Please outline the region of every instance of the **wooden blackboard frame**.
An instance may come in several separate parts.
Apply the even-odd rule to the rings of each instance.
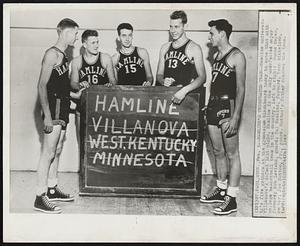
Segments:
[[[163,95],[169,100],[180,88],[176,87],[168,87],[168,88],[159,86],[155,87],[129,86],[116,86],[112,88],[108,88],[104,86],[93,86],[93,87],[85,91],[82,97],[81,102],[80,135],[80,180],[79,178],[80,191],[79,195],[84,196],[115,196],[138,197],[155,197],[178,198],[196,198],[200,197],[201,191],[202,160],[203,156],[203,151],[204,119],[202,109],[204,107],[205,97],[205,88],[202,87],[196,91],[190,93],[187,97],[191,96],[196,97],[199,105],[198,111],[199,113],[197,123],[198,127],[197,136],[197,147],[195,155],[196,164],[195,162],[194,184],[192,189],[174,188],[160,188],[138,187],[91,187],[87,186],[86,174],[87,168],[87,143],[86,139],[88,132],[87,128],[88,110],[86,110],[89,94],[96,91],[106,93],[126,93],[126,91],[130,91],[143,92],[147,91],[153,93],[158,93],[160,96]]]

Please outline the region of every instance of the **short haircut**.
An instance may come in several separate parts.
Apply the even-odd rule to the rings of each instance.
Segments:
[[[216,20],[212,20],[207,24],[211,27],[215,26],[216,28],[219,32],[221,31],[225,31],[227,37],[229,40],[229,37],[232,32],[232,25],[225,19],[220,19]]]
[[[83,44],[88,38],[88,37],[93,36],[98,37],[98,32],[95,30],[86,30],[82,33],[81,40]]]
[[[63,19],[58,23],[57,28],[58,33],[59,33],[63,30],[67,28],[72,28],[79,27],[79,25],[74,21],[73,20],[68,18],[65,18]]]
[[[127,29],[133,31],[133,28],[131,24],[129,23],[122,23],[118,25],[117,29],[118,35],[120,35],[120,31],[123,29]]]
[[[175,11],[170,15],[170,19],[174,20],[175,19],[181,19],[183,24],[186,24],[187,22],[187,16],[185,12],[181,10],[177,11]]]

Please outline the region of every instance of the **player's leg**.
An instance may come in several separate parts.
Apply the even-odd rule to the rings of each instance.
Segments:
[[[230,169],[229,176],[229,186],[227,190],[227,194],[225,198],[225,202],[218,207],[214,211],[214,213],[219,214],[228,214],[232,212],[236,212],[237,211],[237,207],[236,198],[238,194],[241,171],[241,164],[239,150],[239,145],[238,134],[228,138],[227,139],[225,135],[222,126],[222,132],[224,144],[226,152],[229,162]]]
[[[44,138],[43,142],[42,151],[37,171],[37,184],[36,199],[34,205],[34,209],[37,210],[48,213],[60,213],[61,209],[53,204],[49,202],[48,198],[46,195],[47,190],[47,186],[48,174],[51,163],[55,157],[55,154],[60,135],[61,129],[61,125],[54,125],[52,132],[48,134],[44,134]]]
[[[48,197],[50,201],[72,201],[74,200],[74,196],[72,196],[69,194],[63,192],[58,186],[58,169],[60,156],[63,148],[64,138],[65,140],[66,128],[64,127],[63,126],[57,146],[55,154],[55,157],[49,169],[48,188],[47,193],[47,197]]]
[[[227,185],[227,162],[224,149],[222,137],[221,129],[219,128],[215,125],[208,125],[208,131],[211,141],[212,141],[213,151],[215,158],[216,167],[217,179],[217,186],[214,188],[212,192],[208,194],[201,197],[200,201],[203,202],[207,203],[218,202],[222,202],[224,199],[226,193]]]
[[[63,144],[65,137],[66,130],[61,130],[61,131],[55,154],[55,156],[51,164],[49,169],[48,182],[48,186],[53,186],[57,185],[57,174],[59,161],[63,146]]]

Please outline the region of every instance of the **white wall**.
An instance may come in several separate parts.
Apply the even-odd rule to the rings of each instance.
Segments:
[[[60,8],[55,10],[36,7],[40,9],[15,10],[11,14],[10,43],[10,78],[11,104],[10,108],[11,132],[11,157],[10,170],[36,170],[40,153],[42,123],[39,115],[40,107],[37,100],[37,85],[41,62],[44,51],[56,42],[57,36],[55,27],[62,18],[67,17],[74,19],[82,29],[93,28],[99,29],[101,50],[111,55],[116,52],[116,26],[122,22],[130,22],[134,27],[134,44],[148,49],[150,56],[152,70],[155,76],[158,59],[159,50],[162,44],[168,41],[169,14],[174,10],[115,10],[87,9],[83,8],[74,10]],[[242,175],[253,175],[254,135],[256,92],[257,58],[257,29],[258,15],[257,11],[186,10],[189,24],[187,31],[187,35],[201,46],[203,50],[208,82],[211,78],[211,66],[208,60],[207,33],[208,28],[207,23],[210,19],[227,18],[233,25],[233,33],[231,39],[232,44],[240,48],[246,54],[247,64],[246,95],[240,130],[240,148],[242,163]],[[78,157],[78,149],[75,131],[74,117],[71,113],[65,144],[61,158],[60,171],[78,171],[79,164]],[[205,142],[204,151],[203,173],[213,173],[213,162],[210,145]],[[77,42],[73,51],[73,57],[79,54],[81,43]]]

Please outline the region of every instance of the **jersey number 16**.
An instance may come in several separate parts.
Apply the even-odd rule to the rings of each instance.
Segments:
[[[98,84],[98,77],[95,73],[94,75],[89,75],[87,78],[87,82],[90,84],[95,84],[93,85]]]

